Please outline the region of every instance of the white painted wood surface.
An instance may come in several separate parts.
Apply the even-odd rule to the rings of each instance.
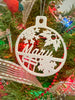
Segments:
[[[67,55],[67,51],[66,46],[61,36],[62,35],[58,35],[60,34],[53,29],[48,27],[47,26],[47,18],[44,16],[37,16],[36,19],[35,26],[32,26],[26,29],[21,33],[17,39],[15,47],[15,53],[19,64],[27,71],[33,75],[37,76],[41,76],[43,77],[52,75],[58,72],[63,66],[66,60]],[[60,55],[60,57],[56,57],[56,55],[53,55],[54,49],[55,51],[56,52],[61,51],[61,45],[63,45],[62,51],[63,49],[62,56],[64,51],[64,55],[62,59]],[[35,47],[35,42],[40,40],[42,38],[43,40],[43,45],[40,50],[39,46]],[[23,48],[23,50],[21,51],[18,50],[18,46],[21,41],[25,44],[27,45]],[[47,46],[51,48],[48,50],[44,49],[44,48],[48,47]],[[40,21],[42,18],[43,22],[41,24]],[[55,39],[52,38],[54,35]],[[56,63],[61,63],[60,65]],[[21,60],[20,57],[20,56],[22,56]],[[26,64],[27,62],[27,66]],[[37,67],[37,71],[36,69]],[[37,33],[39,34],[36,34]],[[44,38],[46,39],[43,39]],[[30,44],[32,45],[29,45]],[[41,71],[43,72],[40,72]]]

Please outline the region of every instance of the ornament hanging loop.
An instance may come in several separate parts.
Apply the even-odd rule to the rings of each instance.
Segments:
[[[42,28],[47,26],[47,18],[44,16],[37,16],[36,19],[36,27],[41,27]]]

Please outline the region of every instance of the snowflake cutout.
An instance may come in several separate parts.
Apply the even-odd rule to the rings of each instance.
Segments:
[[[55,66],[57,65],[56,62],[52,61],[48,61],[48,59],[44,59],[40,61],[40,65],[38,66],[39,72],[40,70],[43,71],[44,74],[47,74],[51,72],[49,71],[53,71]],[[50,66],[49,67],[49,65],[50,65]]]
[[[30,40],[30,43],[34,44],[35,41],[32,39],[35,38],[36,40],[39,39],[39,36],[35,35],[36,33],[35,34],[34,29],[30,29],[30,30],[25,33],[27,34],[24,34],[25,39],[24,42],[27,43],[28,43],[28,40]]]

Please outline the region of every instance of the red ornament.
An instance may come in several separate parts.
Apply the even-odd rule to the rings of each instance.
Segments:
[[[67,47],[66,49],[68,50],[70,48]]]
[[[52,82],[51,85],[54,85],[54,82]]]
[[[61,65],[61,62],[58,64]]]
[[[37,97],[40,98],[41,98],[41,96]]]
[[[0,88],[3,89],[4,87],[2,84]]]
[[[45,93],[41,93],[41,96],[45,95],[43,94]]]
[[[69,30],[70,32],[70,29]]]
[[[5,93],[5,96],[9,95],[7,94],[9,93]]]
[[[57,81],[55,80],[54,78],[53,82]]]
[[[18,47],[18,50],[21,51],[24,49],[27,44],[23,43],[20,43]]]
[[[19,1],[17,0],[4,0],[4,1],[7,5],[9,10],[13,13],[17,12],[19,7]]]
[[[64,58],[64,56],[61,57]]]
[[[73,28],[74,27],[70,28],[73,29]]]
[[[49,89],[50,88],[53,86],[49,85]]]
[[[58,75],[58,73],[55,74]]]
[[[49,91],[49,88],[47,88],[47,91]]]
[[[74,58],[74,63],[75,61],[75,56]]]
[[[44,93],[47,93],[47,91],[44,91]]]
[[[0,82],[0,85],[2,85],[2,82]]]
[[[10,83],[6,82],[6,86],[7,85]]]
[[[57,77],[58,76],[53,77],[56,79]]]
[[[64,57],[64,52],[63,55]]]
[[[68,32],[68,31],[69,30],[65,31]]]
[[[75,28],[75,26],[72,27]]]
[[[35,47],[39,44],[39,40],[36,40],[34,44]]]
[[[35,100],[38,100],[36,97]]]

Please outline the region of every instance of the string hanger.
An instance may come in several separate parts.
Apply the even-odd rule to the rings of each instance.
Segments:
[[[40,16],[43,16],[44,14],[45,6],[46,0],[40,0]]]
[[[7,4],[3,4],[3,0],[0,0],[0,6],[1,6],[5,7],[6,5]]]

